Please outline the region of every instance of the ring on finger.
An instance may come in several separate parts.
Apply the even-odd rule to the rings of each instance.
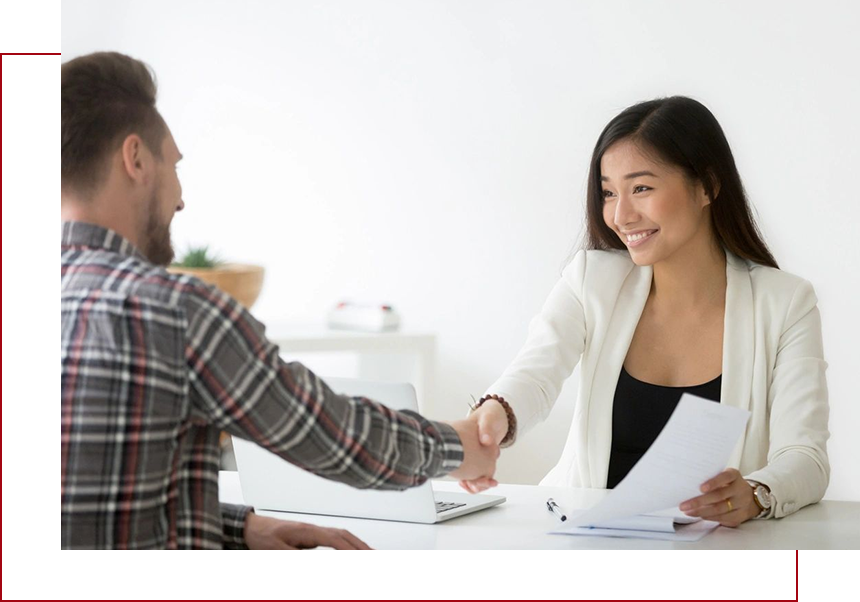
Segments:
[[[733,511],[733,507],[732,503],[730,499],[727,499],[726,502],[727,502],[728,512],[732,512]]]

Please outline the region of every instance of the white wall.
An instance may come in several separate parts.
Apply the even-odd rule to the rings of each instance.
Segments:
[[[322,312],[340,297],[387,299],[405,315],[407,327],[438,332],[439,354],[428,413],[441,419],[461,416],[470,393],[478,395],[497,377],[524,341],[528,322],[553,284],[580,231],[587,165],[595,139],[608,120],[629,104],[662,95],[686,94],[706,103],[723,124],[767,238],[782,268],[812,280],[820,297],[831,391],[831,499],[859,499],[857,430],[860,425],[857,385],[860,276],[860,186],[857,182],[860,82],[856,75],[858,9],[851,3],[628,1],[275,2],[64,1],[62,25],[64,59],[95,50],[120,50],[149,62],[159,76],[161,108],[185,157],[181,169],[187,207],[173,225],[177,244],[209,242],[230,258],[264,263],[269,275],[255,312],[263,319],[321,319]],[[503,457],[499,476],[506,481],[534,483],[556,462],[572,413],[576,382],[569,382],[550,420]]]

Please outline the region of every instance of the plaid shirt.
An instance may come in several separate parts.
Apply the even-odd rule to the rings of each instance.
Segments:
[[[453,428],[409,412],[396,412],[363,398],[337,395],[303,365],[283,362],[276,346],[266,339],[263,326],[229,296],[191,276],[174,275],[148,262],[132,244],[111,230],[80,222],[66,222],[62,231],[62,322],[61,535],[63,548],[244,548],[244,520],[250,508],[218,503],[219,434],[220,430],[255,442],[295,464],[322,476],[360,488],[405,489],[458,468],[464,455],[461,443]]]

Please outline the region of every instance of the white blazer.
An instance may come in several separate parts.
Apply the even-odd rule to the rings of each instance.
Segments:
[[[776,501],[774,517],[782,517],[821,499],[829,482],[830,467],[826,450],[829,411],[820,320],[815,293],[810,283],[791,274],[741,259],[727,251],[727,284],[720,402],[752,412],[746,430],[728,463],[746,477],[769,485]],[[636,266],[625,251],[580,251],[565,269],[540,312],[530,323],[527,341],[510,366],[486,392],[503,396],[514,408],[520,435],[548,416],[566,379],[581,360],[581,379],[570,432],[559,463],[543,478],[541,485],[605,488],[610,458],[613,403],[618,377],[651,288],[652,268]]]

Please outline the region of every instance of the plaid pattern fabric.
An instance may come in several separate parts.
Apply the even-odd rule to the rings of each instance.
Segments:
[[[61,543],[64,548],[244,548],[243,528],[248,507],[218,504],[219,434],[222,430],[257,443],[297,465],[322,476],[361,488],[404,489],[456,469],[464,459],[461,443],[453,428],[409,412],[396,412],[364,398],[337,395],[302,364],[284,362],[258,322],[232,298],[192,277],[174,275],[150,263],[126,240],[113,231],[82,222],[66,222],[62,232],[62,314]]]

